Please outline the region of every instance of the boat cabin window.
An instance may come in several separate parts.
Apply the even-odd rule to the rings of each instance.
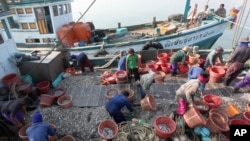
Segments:
[[[38,39],[26,39],[26,43],[40,43],[40,40]]]
[[[53,10],[54,16],[58,16],[58,10],[56,4],[54,7],[53,5]]]
[[[0,22],[0,28],[3,29],[4,28],[2,22]]]
[[[24,14],[24,10],[22,8],[18,8],[17,11],[18,14]]]
[[[27,14],[32,14],[32,9],[30,8],[25,8],[26,15]]]
[[[71,4],[68,4],[68,13],[71,13]]]
[[[67,4],[64,4],[63,6],[63,10],[64,12],[62,13],[67,14],[68,13],[68,9]]]
[[[29,23],[30,29],[36,29],[36,24],[34,23]]]
[[[60,5],[58,6],[59,12],[60,13],[58,14],[63,15],[63,5]]]
[[[21,23],[22,29],[29,29],[28,26],[28,24],[26,23]]]
[[[0,33],[0,44],[4,43],[4,41],[2,35]]]
[[[12,14],[16,14],[16,13],[15,9],[10,9],[10,13]]]

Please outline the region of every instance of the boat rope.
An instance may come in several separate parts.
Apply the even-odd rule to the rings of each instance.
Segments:
[[[238,24],[236,27],[236,34],[235,32],[232,44],[232,48],[236,48],[235,47],[237,44],[239,39],[240,33],[240,27]],[[239,20],[240,25],[241,24],[243,16],[245,11],[246,5],[247,0],[244,0],[243,5],[242,12],[240,13]]]
[[[118,55],[120,54],[116,55],[110,60],[105,64],[102,66],[98,67],[94,67],[94,69],[103,69],[108,67],[113,63],[115,59],[116,59],[121,55]]]

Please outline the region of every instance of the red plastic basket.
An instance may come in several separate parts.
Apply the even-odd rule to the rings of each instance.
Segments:
[[[98,133],[99,135],[102,139],[111,140],[117,136],[118,132],[118,125],[112,120],[110,120],[108,119],[103,121],[99,124],[98,129]],[[103,133],[104,128],[107,128],[112,130],[113,134],[112,136],[105,136]]]
[[[175,121],[170,118],[166,116],[160,116],[156,118],[154,122],[154,128],[157,136],[161,138],[166,139],[170,138],[172,135],[176,130],[176,125]],[[166,132],[160,129],[159,126],[161,124],[162,124],[169,128],[169,132]]]

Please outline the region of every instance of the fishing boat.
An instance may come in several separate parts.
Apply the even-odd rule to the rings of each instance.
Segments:
[[[8,74],[15,73],[16,73],[17,75],[18,71],[16,64],[16,61],[14,57],[14,55],[17,51],[18,52],[16,44],[7,25],[7,21],[10,16],[11,18],[11,14],[8,12],[4,11],[0,11],[0,19],[2,23],[4,26],[4,30],[0,30],[0,49],[1,47],[0,56],[0,78],[2,78]],[[2,87],[4,82],[1,79],[0,86],[1,87]]]
[[[106,29],[95,29],[94,23],[88,22],[85,23],[72,20],[71,4],[72,0],[23,0],[13,1],[9,0],[6,4],[6,9],[9,9],[13,15],[13,21],[14,25],[21,25],[17,28],[11,28],[11,31],[20,51],[26,52],[32,50],[38,50],[38,47],[43,47],[42,50],[61,49],[65,49],[71,52],[78,53],[82,51],[90,55],[97,56],[103,52],[100,53],[100,50],[109,54],[113,54],[122,50],[126,51],[130,48],[134,48],[137,53],[142,50],[157,49],[178,49],[186,45],[193,46],[197,46],[201,49],[210,49],[228,26],[229,22],[233,20],[235,15],[231,14],[223,18],[214,14],[214,9],[209,10],[206,18],[202,19],[195,15],[192,19],[188,18],[188,14],[190,10],[190,0],[186,0],[185,10],[183,14],[177,14],[169,16],[167,21],[157,21],[155,16],[151,22],[142,24],[127,26],[123,26],[119,22],[117,27]]]

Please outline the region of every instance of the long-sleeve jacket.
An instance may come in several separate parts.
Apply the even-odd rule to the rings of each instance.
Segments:
[[[188,78],[191,79],[197,79],[199,75],[200,75],[203,70],[201,67],[197,66],[193,66],[189,69],[188,74]]]
[[[187,82],[181,85],[179,89],[176,92],[176,96],[180,96],[186,99],[189,103],[193,103],[193,96],[197,93],[199,92],[197,91],[201,91],[200,88],[202,87],[202,83],[197,79],[192,79]]]
[[[233,53],[228,62],[230,63],[237,62],[242,63],[244,64],[249,58],[250,60],[250,47],[238,47]]]
[[[179,50],[173,54],[170,59],[170,63],[175,64],[178,62],[180,62],[185,63],[186,55],[185,51],[181,50]]]
[[[127,55],[123,56],[119,59],[118,64],[118,70],[122,70],[126,71],[126,56]]]
[[[36,122],[38,123],[33,123],[26,131],[26,133],[28,137],[29,141],[48,141],[48,136],[54,136],[55,134],[55,130],[52,128],[51,128],[49,124],[41,122]]]
[[[216,59],[217,58],[219,58],[221,62],[223,62],[223,58],[222,53],[217,53],[215,52],[217,51],[213,50],[208,54],[207,59],[208,61],[209,59],[209,64],[211,65],[215,65]]]
[[[125,106],[126,106],[128,110],[132,112],[133,110],[132,106],[131,105],[128,100],[128,99],[125,95],[121,94],[118,94],[116,95],[107,103],[105,107],[106,109],[109,113],[113,113],[119,111]]]
[[[145,74],[141,76],[140,83],[144,91],[148,91],[149,90],[152,83],[153,83],[154,79],[155,71],[154,73],[151,69],[149,72],[150,73]]]

